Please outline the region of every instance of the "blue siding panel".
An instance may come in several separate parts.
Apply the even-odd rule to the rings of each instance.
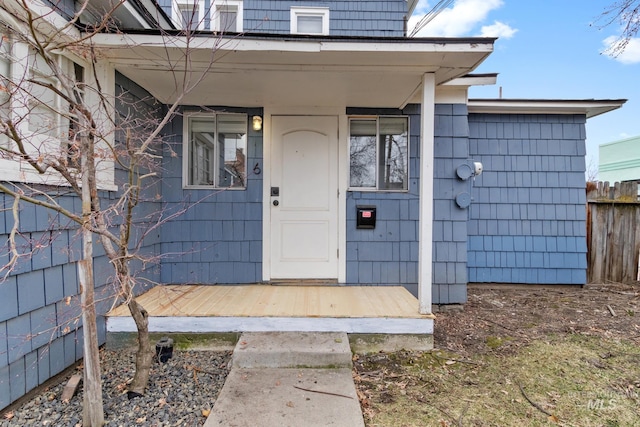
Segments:
[[[9,276],[4,281],[0,281],[0,301],[2,302],[0,305],[0,322],[14,317],[18,315],[18,299],[17,280],[15,276]]]
[[[38,374],[38,382],[40,386],[50,378],[50,365],[49,352],[48,348],[40,348],[37,352]]]
[[[10,382],[10,373],[8,365],[4,366],[0,365],[0,408],[3,408],[7,406],[12,402],[11,397]]]
[[[188,212],[162,227],[161,232],[162,239],[161,248],[163,252],[170,252],[175,254],[160,266],[160,275],[164,283],[183,283],[220,284],[253,283],[261,281],[262,263],[262,175],[251,175],[247,181],[247,188],[243,190],[222,190],[212,196],[209,190],[182,190],[182,116],[178,115],[172,122],[172,143],[178,156],[174,157],[167,152],[164,159],[166,165],[162,185],[162,194],[169,210],[179,209],[185,199],[198,200],[207,197],[206,201],[192,205]],[[250,130],[248,137],[247,165],[262,165],[262,135]],[[249,115],[262,114],[260,109],[225,108],[226,111],[245,113]]]
[[[6,324],[7,332],[8,363],[10,364],[22,358],[27,354],[32,351],[30,336],[30,316],[27,314],[8,320]]]
[[[409,114],[411,126],[410,184],[408,193],[376,193],[348,192],[347,197],[347,277],[349,284],[400,284],[415,291],[417,287],[419,203],[418,196],[418,174],[419,108],[410,105],[405,111],[366,109],[348,109],[346,114]],[[467,223],[469,211],[456,207],[454,197],[461,192],[470,190],[468,182],[463,182],[456,177],[455,170],[459,164],[468,161],[468,140],[467,105],[437,104],[435,120],[436,130],[434,161],[435,191],[434,209],[433,300],[435,304],[460,303],[466,301],[467,263]],[[376,230],[355,230],[355,207],[358,203],[378,206],[378,225]],[[370,260],[376,260],[370,275]],[[446,289],[451,286],[458,286],[452,293]]]
[[[475,180],[470,216],[478,223],[469,226],[469,259],[474,261],[469,269],[469,281],[474,282],[499,282],[583,284],[586,276],[586,262],[582,262],[586,252],[586,224],[584,162],[584,116],[516,115],[470,114],[470,157],[482,161],[486,171]],[[481,249],[477,240],[483,236],[502,236],[501,245],[485,240]]]
[[[26,381],[25,362],[24,358],[20,358],[20,359],[14,362],[9,365],[10,387],[10,396],[11,402],[23,396],[26,392]]]
[[[49,346],[50,362],[50,373],[52,376],[57,374],[61,372],[65,369],[64,360],[65,362],[64,351],[64,342],[63,338],[58,338],[51,342]]]
[[[8,355],[7,334],[7,327],[6,322],[0,322],[0,368],[8,365]]]
[[[27,392],[33,389],[39,385],[37,350],[26,356],[24,360],[25,371],[25,389]]]
[[[33,349],[37,349],[48,344],[50,340],[58,334],[56,323],[56,312],[55,305],[49,305],[30,313],[30,324],[31,344]]]

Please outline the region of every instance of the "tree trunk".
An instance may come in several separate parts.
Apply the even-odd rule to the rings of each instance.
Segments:
[[[83,427],[101,427],[104,423],[104,419],[99,356],[99,351],[94,294],[92,259],[91,249],[89,250],[89,258],[82,259],[78,262],[81,290],[83,330],[84,364],[83,388],[84,392],[83,409]],[[83,230],[84,238],[88,234],[91,239],[91,232]],[[85,257],[87,255],[87,242],[83,241],[85,248]],[[88,246],[91,247],[91,241],[89,241]]]
[[[138,349],[136,355],[136,368],[134,377],[129,388],[129,396],[134,397],[143,394],[148,384],[153,357],[152,347],[150,342],[148,326],[148,312],[132,297],[128,305],[131,314],[136,324],[138,333]]]
[[[93,161],[93,157],[84,150],[81,160],[83,173],[81,177],[82,187],[81,195],[83,223],[82,230],[82,236],[83,258],[78,263],[82,309],[83,330],[84,370],[83,388],[84,392],[83,409],[83,427],[102,427],[104,423],[104,412],[102,394],[98,338],[96,320],[96,310],[94,293],[95,289],[93,263],[93,234],[89,227],[92,213],[92,198],[90,186],[90,178],[87,168],[88,163]]]

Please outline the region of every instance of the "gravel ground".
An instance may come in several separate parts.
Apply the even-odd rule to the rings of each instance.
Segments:
[[[211,409],[228,373],[231,352],[209,351],[174,351],[173,357],[165,363],[154,362],[147,391],[144,396],[128,400],[126,392],[126,383],[132,379],[134,371],[134,352],[101,350],[101,359],[103,390],[103,398],[106,426],[118,427],[123,426],[152,426],[157,427],[180,426],[201,426],[205,423],[207,411]],[[59,384],[44,390],[31,400],[20,407],[5,414],[0,422],[0,426],[67,426],[74,427],[82,425],[82,399],[83,395],[81,385],[75,396],[67,403],[61,401],[62,391],[67,381],[67,378]],[[82,373],[81,367],[75,373]]]

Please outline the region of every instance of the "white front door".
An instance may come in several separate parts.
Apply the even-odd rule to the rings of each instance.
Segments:
[[[272,279],[338,279],[338,118],[334,116],[272,116],[271,147],[271,159],[270,206],[271,228],[270,263]]]

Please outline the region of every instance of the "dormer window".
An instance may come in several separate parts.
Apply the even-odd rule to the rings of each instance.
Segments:
[[[202,0],[173,0],[173,14],[175,23],[180,29],[193,31],[204,29],[203,11],[204,3]]]
[[[329,9],[321,7],[292,7],[290,15],[291,23],[291,34],[329,35]]]
[[[220,32],[243,32],[243,7],[242,0],[215,0],[211,9],[211,15],[212,30]]]

